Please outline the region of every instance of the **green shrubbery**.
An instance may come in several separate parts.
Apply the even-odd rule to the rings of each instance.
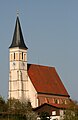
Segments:
[[[5,101],[0,95],[0,119],[3,120],[37,120],[37,116],[36,113],[33,112],[31,104],[29,100],[28,100],[21,102],[18,100],[14,99],[10,99],[5,102]]]

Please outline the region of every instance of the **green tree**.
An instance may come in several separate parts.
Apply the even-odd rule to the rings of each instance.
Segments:
[[[78,120],[78,102],[72,101],[68,106],[68,107],[65,111],[64,120]]]
[[[8,111],[13,114],[13,117],[14,115],[16,119],[21,120],[37,120],[37,114],[34,112],[33,112],[31,104],[32,103],[28,100],[21,102],[19,100],[15,99],[10,99],[10,101],[9,99],[7,103],[9,107]]]
[[[41,120],[50,120],[50,116],[48,112],[42,112],[40,115]]]
[[[7,105],[3,97],[1,95],[0,98],[0,112],[4,112],[7,111]]]

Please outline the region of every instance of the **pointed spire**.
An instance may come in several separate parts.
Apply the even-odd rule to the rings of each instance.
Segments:
[[[28,49],[24,42],[24,40],[21,28],[19,18],[17,13],[17,16],[15,28],[13,38],[12,43],[9,48],[19,47],[20,48],[24,49]]]

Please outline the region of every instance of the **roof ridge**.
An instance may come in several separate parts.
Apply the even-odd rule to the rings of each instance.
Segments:
[[[54,66],[51,66],[39,64],[31,63],[27,63],[28,65],[32,65],[44,67],[55,68]]]

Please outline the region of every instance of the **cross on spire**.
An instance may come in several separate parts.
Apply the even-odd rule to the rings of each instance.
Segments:
[[[19,10],[17,10],[17,18],[19,15]]]

